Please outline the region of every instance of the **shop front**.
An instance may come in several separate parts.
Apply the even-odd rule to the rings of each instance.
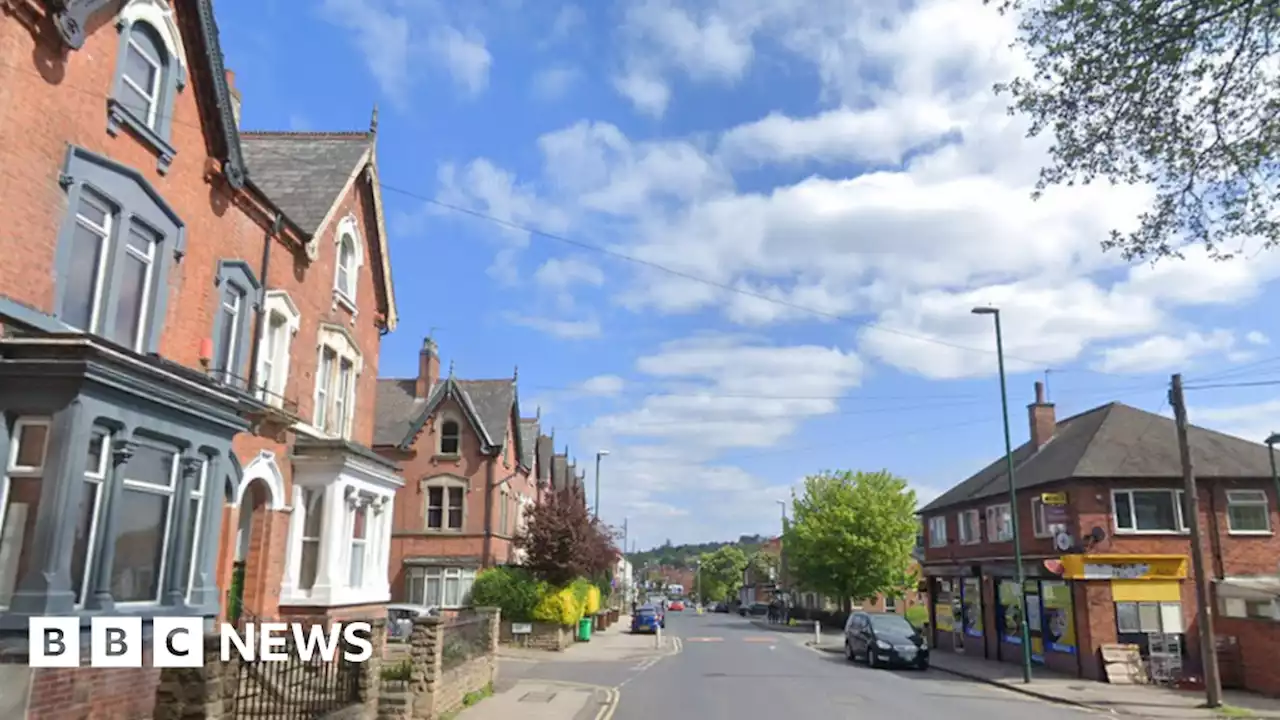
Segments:
[[[1150,656],[1152,638],[1158,638],[1163,648],[1174,647],[1181,658],[1188,657],[1185,614],[1192,605],[1183,603],[1183,593],[1187,572],[1187,556],[1179,555],[1083,554],[1062,556],[1062,579],[1080,586],[1078,598],[1090,608],[1092,616],[1087,618],[1090,634],[1088,651],[1090,656],[1083,673],[1092,677],[1100,674],[1100,668],[1092,667],[1096,649],[1107,643],[1138,644],[1145,658]],[[1110,608],[1110,617],[1097,617],[1100,608]]]
[[[931,624],[933,631],[930,640],[931,646],[941,650],[980,656],[984,656],[984,604],[982,600],[982,578],[975,576],[968,577],[949,575],[930,578],[929,600],[931,607]]]

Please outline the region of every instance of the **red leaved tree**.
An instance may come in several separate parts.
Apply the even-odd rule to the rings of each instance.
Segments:
[[[590,579],[600,577],[614,566],[619,553],[613,543],[612,532],[591,515],[583,502],[570,495],[553,494],[549,499],[528,511],[525,530],[515,539],[516,545],[526,551],[525,565],[535,576],[556,586],[562,586],[580,577]]]

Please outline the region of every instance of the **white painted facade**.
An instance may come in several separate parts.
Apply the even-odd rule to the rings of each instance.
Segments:
[[[395,473],[371,461],[336,453],[331,457],[295,458],[291,517],[280,601],[280,605],[331,607],[349,605],[387,603],[390,599],[388,571],[394,497],[403,480]]]

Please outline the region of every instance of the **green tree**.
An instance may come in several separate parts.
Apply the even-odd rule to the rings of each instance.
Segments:
[[[795,577],[797,585],[841,600],[847,606],[849,599],[868,599],[880,593],[899,595],[912,585],[911,556],[917,534],[916,496],[904,480],[886,471],[870,472],[823,472],[805,479],[803,494],[792,502],[792,519],[783,538],[789,573]]]
[[[768,582],[771,577],[776,578],[779,564],[778,559],[774,554],[758,550],[749,555],[746,567],[750,569],[753,582]]]
[[[700,569],[695,578],[697,595],[703,602],[710,601],[715,602],[729,599],[741,582],[743,571],[748,562],[746,554],[739,548],[733,545],[725,545],[711,552],[699,555]]]
[[[1030,136],[1051,133],[1050,163],[1041,170],[1036,196],[1048,186],[1082,184],[1097,180],[1149,184],[1156,194],[1133,231],[1113,231],[1102,247],[1120,251],[1127,259],[1175,256],[1184,241],[1199,242],[1216,258],[1227,259],[1241,253],[1243,240],[1258,238],[1269,248],[1280,242],[1280,161],[1280,75],[1276,61],[1280,53],[1280,4],[1275,0],[1018,0],[984,0],[1020,16],[1020,45],[1029,53],[1034,69],[1026,76],[995,88],[1012,96],[1013,109],[1030,116]]]

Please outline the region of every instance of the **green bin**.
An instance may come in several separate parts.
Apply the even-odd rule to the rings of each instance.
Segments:
[[[592,629],[592,619],[588,617],[584,617],[579,621],[577,641],[587,642],[591,639]]]

